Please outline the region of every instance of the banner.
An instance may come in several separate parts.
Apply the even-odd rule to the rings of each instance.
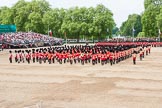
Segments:
[[[12,32],[16,32],[16,25],[0,25],[0,33],[5,33]]]

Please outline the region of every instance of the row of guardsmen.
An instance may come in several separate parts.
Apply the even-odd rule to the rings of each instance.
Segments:
[[[109,63],[110,63],[110,65],[116,64],[133,56],[133,63],[135,64],[137,54],[138,54],[142,52],[143,56],[145,55],[143,53],[146,47],[146,52],[148,54],[147,52],[150,52],[150,47],[146,46],[147,47],[135,46],[86,46],[80,46],[82,45],[76,46],[66,46],[66,45],[63,47],[53,47],[36,49],[28,50],[15,50],[14,52],[10,51],[9,58],[9,62],[12,63],[13,63],[13,59],[16,63],[23,63],[27,62],[29,65],[32,61],[34,63],[38,62],[40,64],[49,62],[48,63],[50,64],[58,62],[60,64],[64,63],[68,63],[73,64],[80,63],[83,65],[88,63],[92,63],[92,65],[94,65],[100,63],[103,65]]]
[[[137,54],[139,54],[139,58],[141,62],[144,58],[146,54],[147,57],[150,53],[151,51],[151,46],[147,45],[149,46],[144,46],[146,47],[142,46],[144,47],[140,46],[134,49],[132,59],[133,57],[133,63],[135,66],[136,62]]]

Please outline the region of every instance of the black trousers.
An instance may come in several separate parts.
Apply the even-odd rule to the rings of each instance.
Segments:
[[[12,58],[9,58],[10,63],[12,63]]]
[[[136,64],[136,60],[133,60],[133,64],[135,65]]]
[[[113,60],[110,60],[110,64],[112,67],[113,61]]]
[[[35,63],[35,58],[33,58],[33,63]]]
[[[95,65],[95,60],[92,60],[92,65]]]
[[[142,56],[140,56],[140,60],[142,61]]]

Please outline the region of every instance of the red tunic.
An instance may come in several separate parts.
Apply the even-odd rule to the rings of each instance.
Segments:
[[[135,62],[136,58],[136,55],[133,55],[133,59]]]
[[[30,58],[30,54],[27,54],[26,57],[28,60]]]
[[[9,57],[11,60],[13,56],[11,53]]]
[[[113,60],[113,56],[111,54],[109,57],[109,60]]]
[[[92,60],[95,60],[96,59],[96,55],[92,55]]]
[[[32,53],[32,58],[35,58],[36,54],[34,53]]]

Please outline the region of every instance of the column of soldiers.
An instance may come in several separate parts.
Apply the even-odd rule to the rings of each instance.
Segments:
[[[133,54],[133,58],[132,56],[133,60],[133,63],[135,66],[136,62],[137,54],[139,54],[139,58],[141,62],[144,57],[145,57],[145,53],[147,57],[148,53],[149,55],[151,50],[151,45],[140,45],[140,46],[134,49]]]
[[[32,63],[36,63],[36,62],[40,64],[45,63],[50,63],[48,64],[57,63],[61,64],[66,63],[70,63],[71,65],[73,64],[80,63],[83,65],[88,63],[92,63],[92,65],[95,65],[99,63],[102,65],[104,65],[110,63],[110,65],[116,64],[133,56],[136,54],[140,53],[141,55],[141,51],[143,51],[145,52],[145,49],[143,49],[147,46],[143,46],[142,50],[140,48],[142,47],[139,45],[96,45],[92,46],[84,45],[86,46],[80,45],[72,46],[68,46],[64,45],[66,46],[56,47],[42,48],[38,49],[26,50],[15,50],[13,54],[11,50],[10,52],[9,59],[10,63],[13,63],[13,59],[16,63],[23,63],[27,62],[29,65],[32,61]],[[151,51],[150,50],[146,50],[146,54],[149,54],[147,53]]]

